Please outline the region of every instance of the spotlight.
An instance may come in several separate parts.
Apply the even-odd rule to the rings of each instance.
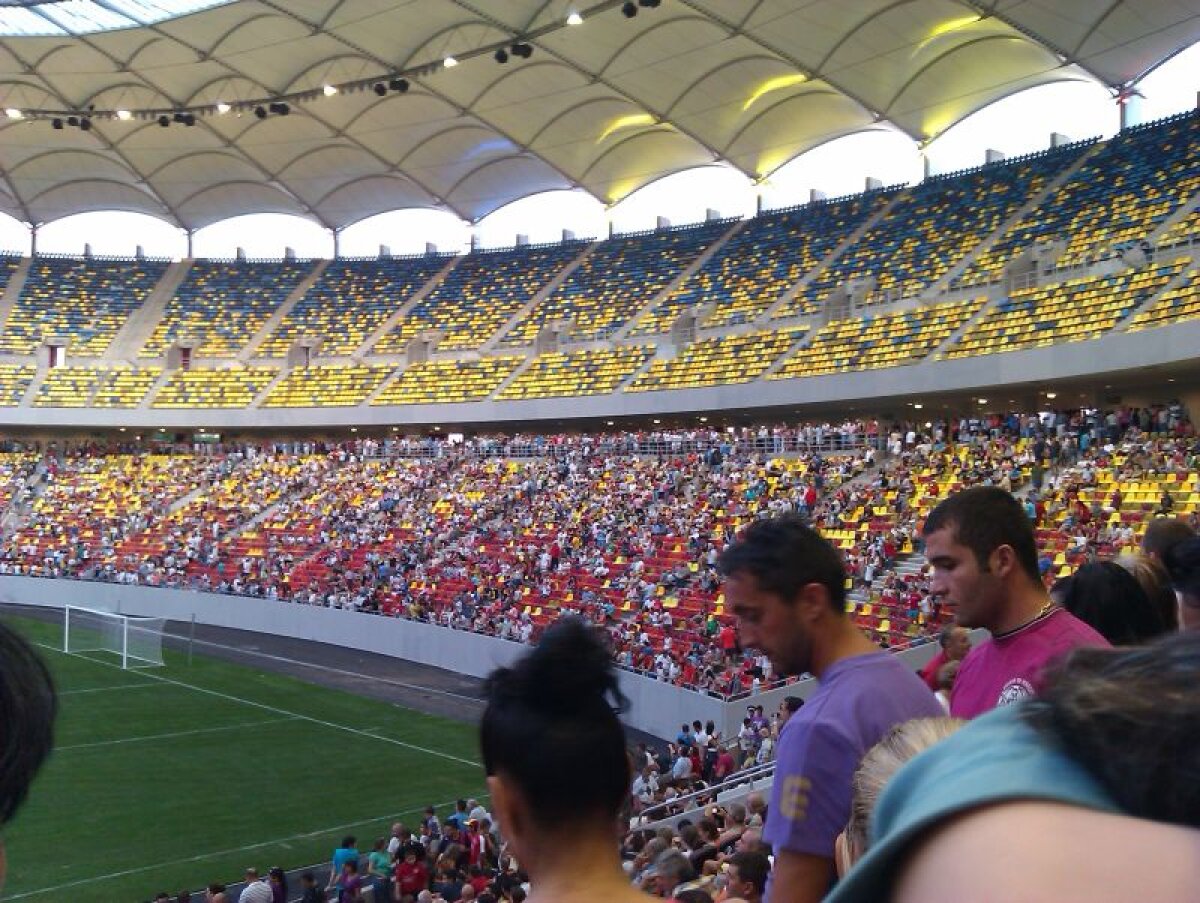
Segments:
[[[446,56],[443,61],[443,66],[446,68],[451,68],[457,66],[458,62],[456,58],[452,56]]]
[[[133,117],[132,111],[126,110],[118,110],[116,113],[117,118],[122,121],[130,121]]]
[[[218,102],[216,105],[216,109],[217,113],[222,115],[230,112],[232,108],[230,104],[222,102]]]
[[[654,9],[659,7],[661,3],[661,0],[638,0],[639,5],[648,9]]]
[[[401,93],[406,93],[409,89],[409,83],[407,79],[403,78],[394,78],[390,80],[388,87],[392,90]]]
[[[69,116],[67,119],[67,125],[74,127],[79,127],[79,118],[75,116]]]
[[[621,6],[621,11],[626,18],[632,18],[636,16],[638,12],[638,8],[632,0],[628,0]]]
[[[504,48],[500,48],[495,51],[494,58],[497,63],[504,64],[508,62],[509,56]]]
[[[24,114],[20,109],[14,108],[7,108],[5,111],[6,116],[11,119],[24,119]]]
[[[373,90],[377,96],[384,97],[388,92],[388,86],[382,82],[374,83]]]
[[[338,92],[338,87],[328,84],[323,86],[322,91],[325,97],[335,96]]]
[[[196,123],[196,119],[195,115],[189,112],[182,117],[182,121],[185,127],[193,127]]]
[[[575,26],[583,24],[583,17],[577,12],[571,12],[566,19],[566,24],[570,26]]]
[[[92,124],[90,118],[83,117],[80,121],[79,126],[81,130],[86,132],[91,130]]]
[[[165,114],[159,116],[157,120],[159,126],[165,128],[169,127],[170,123],[170,118]]]
[[[265,119],[268,114],[267,109],[261,105],[255,107],[254,112],[257,118],[261,119]]]
[[[64,121],[60,118],[54,118],[51,122],[53,129],[58,130],[62,130],[64,127]]]
[[[181,124],[185,122],[185,114],[182,112],[175,112],[173,115],[173,123]]]
[[[513,54],[522,58],[523,59],[528,59],[532,56],[533,50],[532,45],[522,42],[512,44],[511,49]]]

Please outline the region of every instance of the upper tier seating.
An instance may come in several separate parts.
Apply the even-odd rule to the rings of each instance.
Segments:
[[[197,259],[191,266],[185,279],[167,305],[164,315],[140,353],[140,357],[155,357],[164,353],[177,339],[196,339],[199,343],[195,353],[203,357],[235,357],[315,265],[311,262],[281,261],[235,262]]]
[[[52,369],[43,378],[33,402],[34,406],[43,407],[86,407],[104,372],[98,368],[62,366]]]
[[[598,349],[546,353],[537,358],[511,383],[497,395],[497,399],[506,400],[600,394],[611,393],[625,379],[640,368],[654,352],[654,345],[622,346]]]
[[[420,362],[410,366],[380,392],[372,402],[373,405],[386,405],[477,401],[487,398],[525,359],[520,356],[502,356],[470,360],[445,360]]]
[[[1149,308],[1138,313],[1131,319],[1128,331],[1133,332],[1192,319],[1200,317],[1200,270],[1192,268],[1172,287],[1166,290],[1158,300]]]
[[[104,408],[134,408],[139,406],[161,374],[161,369],[156,367],[133,368],[126,366],[106,370],[102,374],[91,402],[91,407]]]
[[[1018,160],[995,163],[962,174],[941,176],[927,180],[902,194],[886,214],[840,255],[789,304],[775,316],[781,317],[814,312],[833,289],[852,280],[874,279],[874,294],[912,297],[937,281],[1060,171],[1076,159],[1082,150],[1073,145]]]
[[[1067,241],[1059,265],[1065,266],[1110,253],[1116,244],[1144,241],[1169,216],[1200,189],[1200,155],[1195,151],[1200,140],[1200,115],[1190,113],[1122,132],[1100,147],[1064,184],[1027,214],[995,244],[967,269],[958,282],[967,286],[996,280],[1007,263],[1016,255],[1042,241]]]
[[[652,310],[642,314],[630,335],[644,335],[666,331],[682,311],[715,305],[700,325],[710,327],[742,324],[754,320],[803,277],[814,270],[829,253],[889,200],[894,192],[875,191],[846,199],[816,202],[794,209],[765,213],[750,220],[695,273]]]
[[[834,321],[821,328],[808,346],[798,349],[769,379],[784,379],[904,365],[917,362],[929,354],[982,307],[983,298],[914,309],[882,315]]]
[[[278,375],[279,371],[273,368],[255,367],[240,367],[225,369],[191,369],[174,371],[167,382],[156,395],[152,403],[153,408],[237,408],[248,407],[258,394]]]
[[[323,340],[318,352],[324,355],[343,355],[352,353],[417,291],[445,266],[446,258],[442,256],[374,260],[333,260],[258,350],[258,354],[266,356],[283,356],[296,339],[302,337],[318,337]]]
[[[0,407],[14,407],[20,404],[35,375],[35,367],[28,365],[0,364]]]
[[[533,341],[544,326],[559,321],[571,323],[570,336],[582,340],[608,337],[656,296],[709,246],[732,227],[727,221],[684,228],[617,237],[600,243],[550,296],[539,303],[502,341],[507,345],[527,345]]]
[[[702,340],[687,345],[672,358],[657,359],[625,391],[636,392],[742,383],[756,379],[781,355],[805,334],[806,330],[765,331]]]
[[[78,356],[101,356],[133,312],[143,304],[165,272],[168,264],[162,261],[142,261],[39,257],[33,259],[19,298],[0,335],[0,350],[21,354],[31,353],[48,337],[69,338],[68,353]],[[7,264],[12,258],[2,258]]]
[[[353,406],[361,403],[395,368],[390,366],[343,365],[322,365],[296,368],[274,387],[262,403],[262,407],[312,407]]]
[[[435,329],[444,333],[437,346],[439,350],[476,350],[525,305],[562,269],[587,247],[583,242],[569,242],[559,245],[523,248],[499,251],[476,251],[463,257],[431,293],[414,307],[375,348],[376,353],[399,353],[405,351],[409,342],[423,331]]]
[[[1107,276],[1075,278],[1058,284],[1011,292],[1010,297],[985,314],[944,356],[948,358],[958,358],[1083,340],[1097,337],[1115,325],[1132,311],[1159,293],[1183,268],[1187,261],[1181,261]]]

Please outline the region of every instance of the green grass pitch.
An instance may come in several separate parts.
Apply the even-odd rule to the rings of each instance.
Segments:
[[[426,804],[444,806],[458,796],[481,796],[485,786],[473,727],[288,678],[198,656],[189,667],[181,654],[165,649],[166,667],[135,671],[116,668],[114,656],[83,657],[61,653],[61,626],[26,619],[5,618],[39,646],[53,672],[61,695],[55,751],[34,785],[29,801],[5,832],[9,875],[2,894],[5,901],[122,903],[150,899],[156,891],[196,890],[212,881],[236,881],[247,867],[300,867],[326,860],[342,835],[353,832],[363,848],[387,832],[393,820],[412,821]]]

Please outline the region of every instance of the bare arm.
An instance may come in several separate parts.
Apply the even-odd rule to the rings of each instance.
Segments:
[[[771,889],[771,903],[818,903],[828,893],[834,877],[834,861],[830,858],[783,850],[776,852]]]

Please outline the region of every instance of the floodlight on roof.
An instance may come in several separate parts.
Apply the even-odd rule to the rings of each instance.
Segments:
[[[117,110],[116,115],[118,120],[124,121],[128,121],[132,120],[133,116],[132,111],[121,109],[123,110]]]
[[[632,0],[628,0],[621,6],[621,11],[626,18],[634,18],[638,12],[638,7]]]
[[[324,96],[329,97],[336,95],[338,92],[338,88],[333,85],[325,84],[322,89]]]
[[[457,66],[458,62],[456,58],[448,54],[443,60],[443,66],[446,68],[451,68]]]
[[[14,108],[7,108],[5,111],[6,116],[11,119],[19,120],[24,118],[24,114],[20,109]]]
[[[409,89],[410,85],[407,79],[400,77],[398,78],[390,79],[388,86],[391,90],[401,93],[406,93]]]
[[[494,56],[495,61],[500,64],[504,64],[508,62],[509,58],[508,52],[504,48],[500,48],[495,51]]]
[[[217,113],[223,115],[231,111],[232,108],[230,104],[223,102],[218,102],[216,105],[216,109]]]
[[[575,26],[583,24],[583,17],[577,12],[572,11],[566,18],[566,24],[570,26]]]
[[[532,56],[533,48],[531,44],[524,42],[513,43],[511,49],[513,54],[527,60]]]

